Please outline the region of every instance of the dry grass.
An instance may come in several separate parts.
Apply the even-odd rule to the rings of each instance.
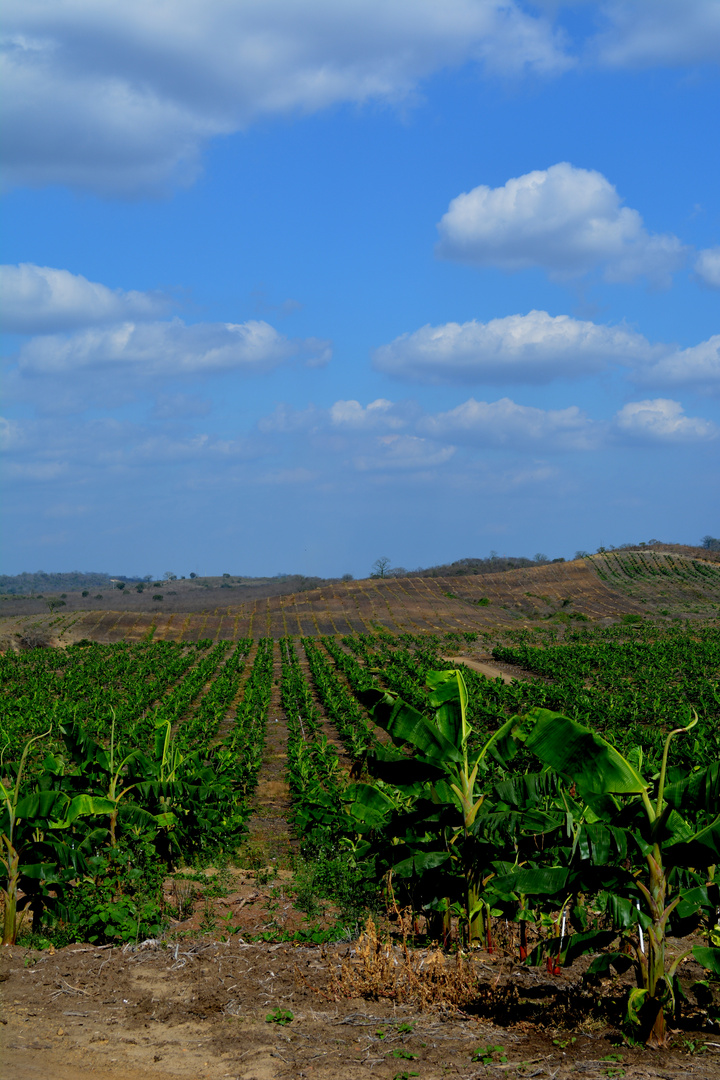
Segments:
[[[410,1004],[422,1010],[431,1006],[442,1005],[457,1009],[466,1007],[483,995],[477,972],[459,949],[453,957],[448,957],[440,950],[417,952],[409,948],[406,940],[399,946],[394,946],[386,939],[381,938],[372,919],[368,918],[364,931],[360,936],[354,950],[354,955],[342,961],[340,968],[332,973],[327,989],[327,996],[334,1000],[359,997],[372,1000],[388,1000],[398,1004]]]

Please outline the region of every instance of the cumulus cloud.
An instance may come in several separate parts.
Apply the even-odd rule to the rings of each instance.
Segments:
[[[700,279],[707,285],[714,288],[720,288],[720,246],[700,251],[694,265],[695,272]]]
[[[274,114],[309,113],[337,103],[376,100],[395,102],[410,96],[423,78],[442,68],[475,60],[491,71],[514,75],[528,69],[542,73],[559,72],[571,64],[548,19],[527,12],[513,0],[415,0],[329,0],[247,0],[233,5],[224,0],[177,0],[172,6],[157,0],[112,0],[98,5],[82,0],[9,0],[4,12],[5,156],[11,181],[33,184],[64,183],[112,194],[132,194],[160,188],[170,180],[190,182],[197,173],[199,151],[207,138],[240,130],[258,118]]]
[[[106,474],[118,476],[152,468],[181,468],[186,471],[198,469],[210,474],[219,468],[225,469],[261,458],[266,452],[266,446],[258,436],[226,438],[207,432],[179,434],[156,423],[142,424],[105,417],[71,425],[62,420],[0,421],[0,450],[4,450],[3,477],[6,481],[50,481],[61,475],[71,477],[74,484],[83,484]]]
[[[628,403],[615,416],[615,426],[618,433],[644,441],[673,443],[698,442],[716,438],[720,432],[716,425],[704,419],[685,416],[683,407],[678,402],[667,399],[655,399]]]
[[[398,429],[405,426],[406,421],[398,412],[397,406],[386,399],[376,399],[364,407],[357,400],[341,400],[334,403],[329,410],[329,417],[331,425],[339,429],[363,431],[377,428],[392,429]]]
[[[115,322],[125,319],[152,319],[165,312],[168,306],[168,299],[160,294],[109,288],[66,270],[24,263],[17,265],[0,265],[0,290],[3,298],[2,327],[5,331],[26,334],[40,334]]]
[[[720,335],[715,335],[706,341],[685,349],[666,349],[660,357],[653,363],[638,369],[633,376],[634,382],[641,385],[666,386],[694,386],[712,393],[720,391]]]
[[[720,58],[720,8],[715,0],[607,0],[599,6],[607,25],[594,42],[602,64],[620,67],[637,67],[655,65],[682,65],[702,63],[717,63]]]
[[[577,168],[565,162],[509,180],[503,187],[493,188],[481,185],[454,198],[438,226],[440,236],[437,251],[440,256],[478,266],[494,266],[509,272],[541,266],[555,279],[575,278],[601,266],[608,282],[629,282],[643,275],[657,285],[668,285],[671,273],[684,262],[686,250],[676,236],[648,233],[638,211],[623,206],[615,188],[600,172]]]
[[[513,382],[546,383],[557,377],[579,377],[602,370],[613,363],[636,364],[650,360],[655,354],[654,349],[642,335],[623,327],[606,327],[565,315],[551,316],[545,311],[532,311],[526,315],[514,315],[482,323],[474,320],[463,324],[449,323],[437,327],[425,326],[414,332],[404,334],[373,352],[375,369],[403,378],[426,383],[500,383]]]
[[[222,323],[200,323],[189,325],[177,319],[142,323],[128,321],[108,328],[89,328],[66,336],[50,335],[35,337],[23,345],[19,352],[19,370],[21,375],[57,376],[88,371],[108,371],[120,375],[124,373],[147,378],[183,375],[198,375],[229,371],[250,373],[268,371],[293,358],[302,357],[309,363],[327,362],[330,357],[330,343],[319,339],[288,339],[265,322],[252,320],[242,324]]]
[[[418,436],[403,434],[392,434],[376,437],[366,452],[357,455],[354,460],[356,468],[361,471],[378,470],[424,470],[442,465],[448,462],[455,452],[455,446],[445,446]]]
[[[530,445],[548,450],[585,450],[597,448],[602,440],[604,425],[592,421],[576,405],[560,410],[545,410],[534,407],[520,405],[506,397],[494,402],[477,401],[473,398],[448,411],[428,416],[421,423],[422,430],[437,439],[449,438],[454,441],[476,446],[509,446],[513,448]]]

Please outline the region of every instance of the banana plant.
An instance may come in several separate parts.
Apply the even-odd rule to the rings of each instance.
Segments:
[[[423,878],[427,909],[443,912],[447,929],[452,899],[449,894],[459,876],[462,895],[458,899],[463,912],[468,944],[477,944],[483,931],[482,870],[476,834],[479,813],[484,810],[488,792],[479,790],[479,778],[485,774],[491,758],[503,765],[510,761],[518,748],[518,737],[527,722],[519,716],[506,721],[480,749],[469,749],[473,730],[467,719],[468,692],[462,672],[456,669],[427,672],[428,704],[434,713],[431,719],[391,692],[371,689],[359,694],[376,724],[390,735],[394,747],[376,746],[368,756],[367,768],[384,786],[353,784],[346,793],[348,812],[357,824],[386,836],[385,860],[396,877]]]
[[[3,850],[0,860],[6,871],[6,882],[1,891],[4,903],[3,946],[14,944],[17,933],[17,906],[20,875],[20,855],[16,845],[16,832],[18,821],[22,816],[22,806],[20,816],[18,810],[23,773],[30,748],[34,743],[51,734],[49,730],[43,734],[33,737],[27,741],[22,753],[14,785],[0,782],[0,795],[3,805],[3,814],[2,831],[0,835]]]
[[[16,769],[14,784],[0,781],[0,863],[5,869],[6,882],[0,889],[4,901],[3,946],[15,944],[20,922],[18,911],[32,908],[38,918],[43,908],[52,905],[58,906],[63,889],[86,870],[82,837],[76,833],[81,818],[107,814],[111,806],[108,800],[78,793],[74,798],[53,784],[56,779],[54,774],[45,770],[33,785],[35,790],[22,792],[23,780],[28,754],[32,745],[48,735],[50,731],[27,740]]]
[[[611,828],[629,830],[646,865],[634,874],[634,897],[610,896],[611,905],[626,914],[626,926],[634,924],[637,932],[631,939],[637,983],[628,1000],[628,1021],[641,1027],[647,1045],[659,1047],[667,1044],[667,1015],[674,1009],[678,967],[688,953],[670,962],[666,956],[666,937],[669,920],[682,902],[686,909],[702,907],[702,888],[679,889],[669,898],[669,875],[673,869],[692,867],[701,873],[720,859],[720,785],[717,766],[668,786],[668,758],[672,740],[696,726],[697,716],[685,727],[673,729],[665,739],[660,771],[653,781],[646,780],[636,766],[599,735],[564,715],[536,708],[528,714],[526,748],[562,776],[583,805],[584,820],[607,823]],[[600,970],[620,954],[605,954],[590,969]],[[691,810],[695,825],[681,816],[680,810]],[[698,813],[712,819],[697,824]],[[616,877],[615,867],[609,865],[606,873]],[[631,920],[632,908],[638,908],[638,917]]]

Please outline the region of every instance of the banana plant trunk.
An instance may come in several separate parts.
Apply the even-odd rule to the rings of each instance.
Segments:
[[[7,871],[7,888],[1,888],[4,904],[4,916],[2,946],[15,944],[17,928],[17,900],[19,876],[19,854],[12,846],[8,844]]]
[[[666,908],[667,881],[660,850],[657,843],[647,858],[649,873],[647,889],[642,883],[638,883],[644,895],[652,921],[647,933],[647,953],[639,952],[642,987],[648,990],[645,1018],[646,1045],[653,1047],[664,1047],[667,1043],[667,1025],[665,1008],[669,990],[666,979],[665,958],[666,921],[675,903]]]

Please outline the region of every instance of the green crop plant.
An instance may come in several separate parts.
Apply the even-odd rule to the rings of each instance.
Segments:
[[[530,723],[525,746],[569,783],[564,802],[579,844],[582,831],[594,825],[625,836],[624,844],[631,844],[646,865],[623,877],[612,863],[606,867],[605,882],[595,866],[594,880],[608,889],[606,903],[617,924],[630,932],[625,935],[633,950],[637,985],[628,998],[627,1016],[630,1023],[641,1028],[647,1045],[664,1046],[667,1042],[667,1015],[676,1008],[677,969],[689,951],[671,962],[666,958],[666,938],[672,914],[682,905],[686,917],[711,904],[706,883],[720,857],[720,764],[667,783],[669,750],[673,738],[695,727],[697,716],[685,727],[672,730],[665,740],[659,776],[652,783],[643,778],[638,767],[597,734],[569,718],[546,710],[534,710],[526,717]],[[610,963],[623,962],[622,952],[602,955],[591,967],[591,973],[607,969]],[[674,868],[676,881],[671,900],[669,875]],[[696,958],[704,962],[708,950],[700,950]],[[590,937],[583,943],[590,947],[596,944]],[[682,818],[680,810],[690,813]]]
[[[502,725],[478,751],[469,749],[472,729],[467,720],[467,688],[461,671],[428,672],[430,718],[391,693],[372,689],[360,697],[369,708],[374,721],[391,736],[394,748],[378,746],[368,758],[368,770],[384,783],[382,787],[359,784],[350,789],[348,810],[365,829],[383,829],[388,842],[383,855],[388,864],[388,881],[394,876],[413,878],[431,875],[430,895],[423,896],[426,907],[442,916],[444,938],[448,937],[453,896],[461,906],[467,941],[471,946],[481,939],[489,906],[481,897],[483,863],[478,834],[478,815],[488,796],[486,791],[480,791],[479,779],[492,759],[507,765],[517,750],[516,736],[526,721],[516,716]]]

